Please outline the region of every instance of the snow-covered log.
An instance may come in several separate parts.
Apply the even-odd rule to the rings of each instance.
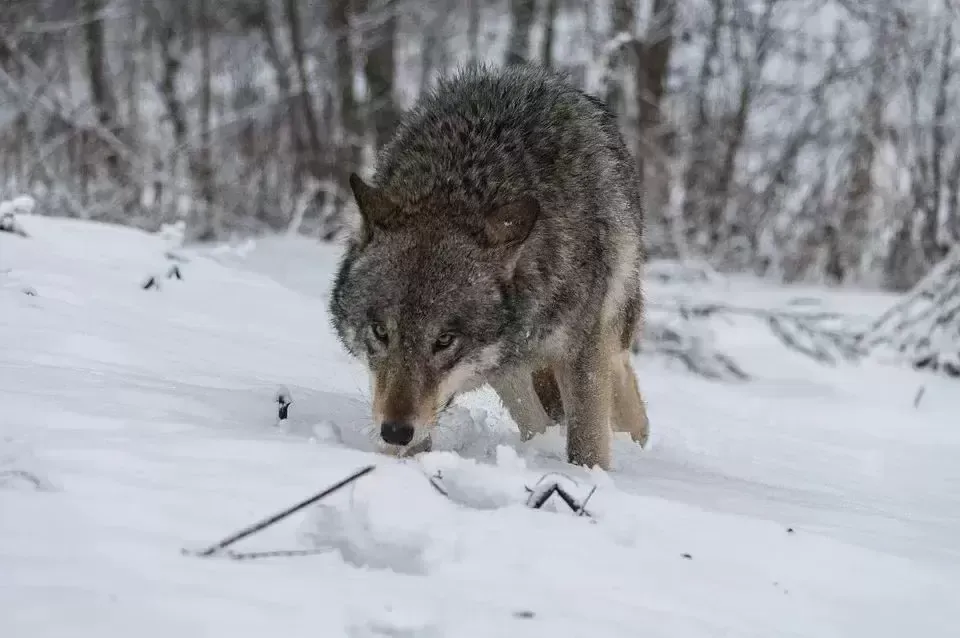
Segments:
[[[690,371],[708,378],[722,380],[747,380],[750,375],[731,355],[721,350],[717,342],[717,320],[748,319],[767,329],[787,348],[826,364],[857,360],[864,354],[858,341],[861,331],[856,328],[854,318],[809,305],[809,300],[799,299],[781,308],[755,308],[738,306],[709,299],[691,299],[691,293],[699,286],[722,285],[722,276],[704,262],[658,260],[647,264],[645,278],[662,290],[646,303],[647,315],[644,333],[634,347],[635,352],[642,351],[675,359]]]
[[[35,201],[30,196],[20,196],[10,200],[0,201],[0,232],[10,233],[23,237],[29,237],[26,232],[16,219],[16,214],[28,214],[32,213],[35,207]]]
[[[676,360],[691,372],[707,378],[719,380],[745,380],[750,377],[736,362],[732,357],[718,349],[715,343],[713,331],[702,315],[697,315],[681,310],[673,312],[662,312],[651,314],[646,323],[643,336],[634,345],[634,353],[644,352]]]

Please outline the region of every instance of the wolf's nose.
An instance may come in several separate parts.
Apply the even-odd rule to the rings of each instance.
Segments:
[[[412,425],[402,422],[388,421],[381,424],[381,438],[387,443],[393,445],[408,445],[413,439],[415,430]]]

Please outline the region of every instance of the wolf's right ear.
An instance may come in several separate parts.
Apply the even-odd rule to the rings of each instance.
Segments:
[[[381,191],[365,182],[355,173],[351,173],[349,177],[349,183],[362,218],[362,227],[361,234],[363,243],[367,242],[376,227],[383,226],[393,210],[393,206],[382,193]]]

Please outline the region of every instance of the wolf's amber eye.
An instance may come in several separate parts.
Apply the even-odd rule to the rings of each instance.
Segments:
[[[453,344],[456,339],[456,335],[452,333],[441,333],[436,340],[434,346],[434,351],[439,351],[444,350],[448,348]]]
[[[384,343],[388,342],[388,332],[386,327],[383,323],[375,322],[371,326],[371,331],[376,339]]]

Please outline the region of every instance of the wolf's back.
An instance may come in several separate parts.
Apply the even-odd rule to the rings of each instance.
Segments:
[[[598,209],[637,208],[630,214],[615,221],[621,225],[640,215],[635,164],[624,146],[615,118],[601,101],[578,90],[562,76],[534,66],[517,65],[499,71],[472,64],[450,78],[442,80],[403,119],[391,141],[380,151],[375,183],[386,188],[396,203],[413,207],[425,199],[441,206],[444,215],[466,217],[478,215],[527,192],[536,195],[548,217],[571,215],[570,221],[604,215]],[[424,210],[425,215],[435,216],[438,210]]]

